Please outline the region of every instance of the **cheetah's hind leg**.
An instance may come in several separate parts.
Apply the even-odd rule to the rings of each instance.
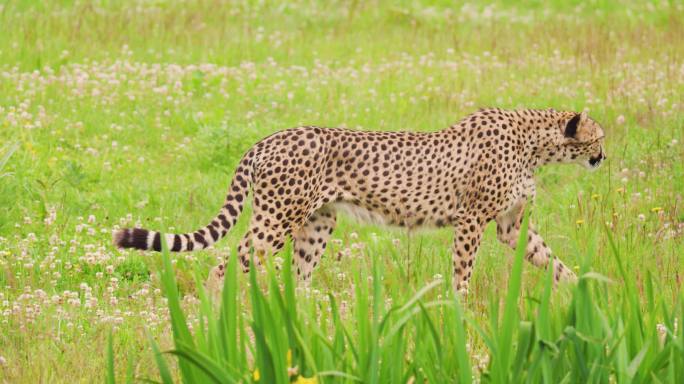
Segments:
[[[309,281],[313,270],[319,263],[331,235],[336,224],[336,212],[331,206],[324,206],[313,213],[306,224],[298,230],[293,232],[292,237],[294,241],[294,251],[292,263],[299,279],[303,281]]]
[[[262,216],[257,214],[252,216],[250,228],[244,235],[237,248],[238,261],[240,265],[242,272],[246,273],[250,271],[250,266],[254,261],[259,266],[262,262],[264,257],[275,254],[281,250],[284,246],[286,233],[283,229],[281,223],[268,219],[264,220]],[[223,263],[211,269],[205,285],[211,293],[221,292],[224,282],[225,268],[225,264]]]

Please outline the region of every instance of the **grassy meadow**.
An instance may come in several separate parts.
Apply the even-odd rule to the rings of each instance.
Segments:
[[[134,381],[239,382],[558,382],[684,382],[683,282],[684,263],[684,4],[674,1],[499,1],[492,4],[413,1],[146,1],[9,1],[0,2],[0,383]],[[206,224],[219,209],[238,159],[258,140],[279,130],[304,124],[374,130],[433,131],[447,126],[481,107],[587,110],[606,130],[607,163],[594,173],[573,165],[548,165],[537,174],[537,197],[530,220],[559,258],[581,275],[579,284],[552,289],[546,273],[527,264],[496,240],[494,223],[487,227],[467,296],[454,298],[450,282],[452,232],[447,229],[411,232],[356,223],[342,217],[310,287],[296,286],[286,269],[265,268],[246,276],[229,268],[226,289],[213,305],[201,284],[210,269],[234,251],[250,217],[249,204],[232,232],[212,249],[163,257],[160,253],[116,250],[111,244],[112,229],[135,225],[168,232],[188,232]],[[288,265],[289,245],[272,263]]]

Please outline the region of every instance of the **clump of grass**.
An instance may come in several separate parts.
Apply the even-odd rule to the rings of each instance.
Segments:
[[[496,383],[525,382],[607,382],[631,383],[650,382],[677,383],[684,381],[684,332],[675,325],[684,307],[684,300],[671,312],[664,303],[656,303],[651,280],[646,281],[648,308],[642,307],[635,293],[636,281],[623,271],[621,254],[607,231],[613,255],[623,274],[619,283],[589,270],[590,254],[585,255],[578,284],[569,290],[571,299],[567,307],[554,303],[553,283],[552,270],[548,270],[542,283],[521,305],[522,275],[526,236],[520,236],[506,295],[502,302],[493,294],[488,314],[490,327],[484,327],[465,313],[458,298],[432,300],[428,298],[433,290],[448,296],[448,284],[438,279],[426,285],[403,303],[388,307],[384,303],[381,265],[373,261],[370,271],[359,267],[355,280],[356,295],[351,326],[343,321],[333,297],[328,307],[308,301],[305,295],[296,295],[289,254],[280,275],[269,265],[262,279],[252,267],[249,291],[251,315],[242,315],[245,304],[238,300],[236,256],[229,260],[218,312],[198,280],[201,326],[191,333],[182,309],[168,252],[164,249],[162,280],[170,311],[175,347],[167,352],[178,359],[179,381],[187,383],[202,382],[224,383],[247,382],[281,383],[296,382],[392,383],[397,382],[479,382]],[[471,344],[483,341],[489,361],[477,373],[472,367]],[[174,383],[174,378],[155,341],[151,341],[162,383]],[[113,358],[110,346],[109,364],[109,382],[113,382]],[[618,303],[608,303],[608,290],[616,290],[611,297]],[[526,233],[529,220],[526,216],[520,234]]]
[[[4,173],[2,172],[7,163],[18,147],[18,144],[13,143],[3,147],[0,151],[0,179],[1,179],[10,175],[11,174],[6,172]]]
[[[243,318],[242,311],[244,304],[239,302],[238,297],[236,256],[228,261],[218,314],[198,279],[198,289],[200,300],[201,326],[193,336],[187,327],[176,288],[176,284],[168,253],[164,250],[162,280],[169,305],[175,346],[169,353],[178,357],[181,381],[186,382],[234,382],[257,381],[271,383],[298,381],[314,378],[322,382],[393,382],[406,381],[417,374],[439,380],[449,377],[438,363],[446,364],[452,367],[452,372],[464,372],[463,378],[471,378],[469,360],[466,356],[464,325],[460,308],[455,301],[439,300],[428,301],[422,300],[430,291],[446,285],[440,279],[420,290],[403,305],[386,308],[383,298],[381,268],[374,261],[370,274],[358,273],[355,280],[356,302],[353,307],[355,323],[353,329],[344,324],[334,297],[330,296],[330,310],[327,314],[315,303],[297,298],[291,270],[291,252],[287,256],[280,277],[272,266],[268,266],[264,279],[258,279],[255,267],[250,272],[250,318]],[[443,308],[445,320],[458,324],[459,332],[449,334],[450,339],[442,339],[429,311],[433,308]],[[435,359],[430,366],[418,366],[405,356],[415,350],[426,347]],[[430,330],[424,346],[409,345],[407,334],[412,325],[420,332]],[[164,382],[172,382],[164,359],[156,358]],[[459,356],[447,354],[457,350],[462,351]],[[330,326],[325,326],[326,316],[330,316]],[[159,350],[153,340],[153,350]]]

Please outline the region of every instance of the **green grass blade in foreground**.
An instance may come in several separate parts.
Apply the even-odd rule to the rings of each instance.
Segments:
[[[372,335],[371,353],[370,354],[371,364],[370,368],[371,370],[370,383],[377,383],[379,380],[379,368],[381,351],[380,328],[380,320],[383,316],[384,309],[382,297],[381,282],[381,272],[378,266],[377,258],[372,258],[372,281],[373,307],[371,331]]]
[[[0,171],[1,173],[3,169],[9,160],[10,158],[18,148],[20,144],[16,143],[12,143],[14,144],[10,144],[2,149],[2,152],[0,152]],[[0,178],[9,175],[0,173]]]
[[[161,278],[164,291],[168,303],[172,326],[174,341],[177,349],[179,345],[185,345],[187,349],[194,347],[194,343],[186,322],[185,316],[181,308],[179,296],[172,264],[170,258],[168,247],[165,240],[165,235],[160,233],[162,252],[162,262],[163,266],[161,274]],[[200,382],[201,375],[183,358],[179,358],[179,365],[184,382],[189,383]]]
[[[529,218],[527,211],[524,214],[519,236],[512,269],[510,275],[503,316],[499,331],[496,339],[497,349],[497,353],[492,356],[492,370],[491,374],[495,382],[502,383],[508,383],[509,377],[511,358],[514,352],[513,337],[514,331],[517,327],[519,314],[518,311],[518,302],[521,288],[523,260],[526,252],[527,242],[527,233]]]
[[[513,362],[511,376],[511,382],[520,382],[524,376],[525,370],[529,368],[527,365],[530,353],[533,346],[535,337],[534,336],[533,323],[529,321],[521,321],[519,324],[518,334],[517,351],[516,356]]]
[[[465,328],[465,324],[462,306],[461,307],[459,296],[455,294],[454,299],[454,305],[455,323],[454,328],[455,336],[456,352],[455,350],[458,365],[459,383],[472,383],[472,369],[470,363],[470,356],[466,347],[467,334]]]
[[[199,299],[198,322],[199,326],[195,329],[194,338],[197,350],[205,353],[214,358],[224,354],[219,351],[218,339],[214,336],[218,335],[217,328],[217,317],[214,312],[212,304],[207,295],[202,279],[200,270],[195,264],[194,273],[194,277],[196,293]]]
[[[283,270],[280,276],[280,282],[276,275],[275,269],[272,265],[268,264],[270,310],[277,318],[276,324],[282,324],[283,327],[272,329],[273,333],[273,338],[277,343],[276,349],[284,356],[288,356],[301,363],[299,367],[302,372],[309,366],[315,373],[316,369],[314,360],[307,358],[308,347],[300,336],[301,335],[297,313],[297,304],[294,297],[294,286],[295,284],[292,273],[292,252],[286,250]],[[289,368],[286,359],[282,364],[285,369]],[[282,294],[279,282],[284,286]]]
[[[553,287],[554,273],[553,268],[547,268],[544,278],[544,285],[541,299],[537,314],[537,320],[535,328],[536,333],[536,337],[539,342],[539,347],[536,358],[541,368],[541,374],[544,382],[551,382],[553,369],[550,354],[556,351],[551,348],[555,348],[554,344],[551,340],[552,336],[550,303],[551,299],[551,294]],[[552,255],[550,262],[552,266],[555,259]]]
[[[239,294],[237,284],[237,255],[233,254],[228,259],[225,265],[224,276],[224,283],[221,295],[220,311],[218,329],[219,338],[221,347],[224,352],[224,361],[231,367],[235,368],[247,365],[243,354],[239,353],[238,346],[245,341],[238,337],[240,306],[237,299]]]
[[[160,374],[163,384],[173,384],[173,379],[167,363],[156,342],[152,336],[148,333],[148,338],[154,355],[156,364]]]
[[[345,329],[340,316],[339,309],[333,294],[329,292],[328,297],[329,297],[332,315],[332,319],[334,332],[334,336],[332,342],[332,348],[333,358],[336,364],[335,364],[338,369],[344,369],[348,363],[347,359],[345,338],[348,333]],[[355,359],[357,356],[357,352],[350,348],[353,356]]]
[[[361,382],[363,381],[359,378],[350,374],[338,371],[322,371],[318,373],[318,377],[337,377],[349,380],[355,382]]]
[[[278,356],[280,352],[277,345],[273,345],[279,341],[273,339],[278,336],[273,332],[273,327],[277,327],[280,324],[275,323],[272,316],[269,311],[269,304],[262,293],[258,284],[256,273],[257,265],[253,262],[249,271],[250,285],[250,295],[252,302],[252,310],[253,314],[252,327],[254,335],[256,354],[256,366],[259,371],[259,375],[264,382],[269,383],[277,383],[286,382],[287,378],[287,372],[286,367],[282,363],[284,356]]]
[[[291,353],[291,347],[296,346],[296,341],[295,336],[290,334],[292,331],[292,324],[288,315],[288,308],[286,308],[272,261],[273,257],[267,257],[266,262],[268,297],[265,314],[268,322],[264,324],[270,348],[272,349],[276,372],[282,380],[287,380],[288,374],[287,356]]]
[[[106,384],[115,384],[116,380],[115,379],[115,371],[114,360],[113,343],[111,331],[108,336],[107,351],[107,369]]]
[[[198,382],[203,383],[208,383],[210,382],[218,384],[231,383],[236,383],[238,380],[233,379],[227,371],[209,357],[195,349],[195,347],[186,347],[183,342],[179,342],[176,349],[168,352],[179,357],[179,360],[192,364],[204,373],[204,377]]]
[[[400,309],[401,312],[405,311],[409,309],[416,303],[426,294],[433,289],[445,283],[440,279],[437,280],[435,280],[424,286],[413,295],[410,300],[405,303]]]

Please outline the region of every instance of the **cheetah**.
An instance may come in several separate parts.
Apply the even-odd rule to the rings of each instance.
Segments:
[[[336,224],[336,213],[342,210],[375,222],[412,229],[424,226],[453,228],[452,265],[453,287],[456,291],[467,286],[485,226],[494,219],[497,225],[497,239],[515,249],[524,209],[535,197],[534,169],[549,163],[578,163],[590,169],[598,168],[606,157],[603,147],[604,133],[600,125],[584,113],[537,109],[509,110],[492,108],[479,110],[446,129],[430,133],[356,131],[347,129],[307,126],[280,131],[258,142],[240,160],[220,212],[208,225],[192,233],[164,235],[170,251],[191,251],[207,248],[223,237],[235,225],[251,190],[253,194],[251,222],[237,248],[242,271],[249,271],[251,261],[260,261],[262,255],[272,255],[282,249],[288,236],[293,240],[293,268],[301,280],[308,281],[322,256]],[[160,251],[161,233],[139,228],[115,231],[114,240],[117,247]],[[551,251],[539,234],[530,225],[525,259],[536,266],[548,268]],[[555,282],[576,279],[574,272],[555,257],[552,265]],[[223,265],[219,265],[210,272],[220,281],[223,277]]]

